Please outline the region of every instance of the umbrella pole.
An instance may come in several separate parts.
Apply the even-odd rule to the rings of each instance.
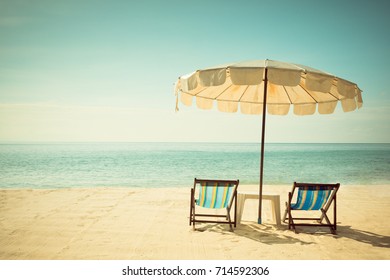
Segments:
[[[267,68],[265,68],[264,89],[263,106],[262,127],[261,146],[260,167],[260,171],[259,192],[259,199],[258,220],[258,224],[262,224],[262,202],[263,182],[263,172],[264,156],[264,152],[265,132],[266,110],[267,96],[267,85],[268,81],[267,76]]]

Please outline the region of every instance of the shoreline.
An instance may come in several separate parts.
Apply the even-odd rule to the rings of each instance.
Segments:
[[[47,260],[51,259],[74,260],[117,260],[121,259],[132,260],[202,260],[254,260],[258,259],[271,260],[390,260],[390,227],[387,223],[390,218],[390,185],[341,185],[337,198],[338,224],[337,235],[331,235],[327,228],[314,229],[298,228],[298,234],[291,232],[283,222],[279,227],[271,221],[270,205],[263,203],[264,223],[259,226],[256,222],[257,205],[254,201],[245,204],[242,223],[231,233],[226,225],[199,224],[195,232],[188,224],[190,187],[154,188],[122,187],[100,187],[44,189],[0,189],[0,260]],[[280,195],[281,214],[284,213],[285,202],[292,185],[264,185],[264,193],[271,192]],[[258,185],[240,185],[239,190],[258,190]]]
[[[190,189],[194,183],[192,182],[186,186],[162,186],[158,187],[152,186],[144,187],[146,186],[133,186],[135,185],[129,186],[78,186],[56,187],[7,187],[0,187],[0,191],[9,190],[65,190],[70,189],[74,190],[81,189],[171,189],[169,188],[178,189]],[[390,188],[390,183],[385,183],[375,184],[369,183],[371,184],[341,184],[342,188],[359,187],[369,187]],[[283,187],[283,188],[288,187],[293,187],[293,183],[289,184],[264,184],[263,187],[270,187],[270,188],[274,187],[278,188]],[[251,188],[259,187],[259,184],[241,184],[241,181],[239,187],[247,189],[247,188]],[[336,181],[331,183],[337,183]],[[313,183],[318,183],[317,181]]]

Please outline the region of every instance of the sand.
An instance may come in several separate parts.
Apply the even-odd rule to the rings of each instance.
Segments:
[[[369,186],[341,186],[338,195],[338,228],[337,235],[332,235],[328,229],[298,228],[298,234],[288,229],[286,224],[276,225],[271,219],[271,205],[264,201],[264,223],[260,225],[256,223],[256,201],[248,201],[245,205],[242,223],[232,233],[227,225],[199,224],[195,232],[188,224],[190,188],[162,188],[158,189],[134,188],[92,188],[0,190],[0,260],[50,260],[54,259],[69,260],[218,260],[324,260],[390,260],[390,186]],[[283,215],[288,192],[292,186],[265,186],[265,192],[280,194],[281,200],[281,210]],[[257,186],[240,186],[241,190],[256,190]]]

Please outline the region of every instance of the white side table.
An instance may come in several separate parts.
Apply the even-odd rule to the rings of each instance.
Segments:
[[[238,192],[237,211],[237,221],[238,225],[241,222],[244,206],[246,199],[259,199],[259,193],[248,191],[244,191],[242,192]],[[280,195],[272,194],[263,194],[262,197],[263,200],[270,200],[273,211],[272,212],[272,217],[274,221],[275,221],[277,225],[281,225],[280,201]]]

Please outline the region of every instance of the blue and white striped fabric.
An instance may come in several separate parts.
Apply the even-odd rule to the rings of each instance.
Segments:
[[[296,203],[291,205],[291,209],[294,210],[318,210],[322,208],[327,201],[331,193],[331,189],[326,189],[319,187],[312,187],[308,188],[299,188],[297,201]]]
[[[195,201],[198,206],[209,208],[227,208],[230,201],[233,190],[233,184],[226,184],[220,185],[216,184],[202,183],[199,189],[199,198]]]

